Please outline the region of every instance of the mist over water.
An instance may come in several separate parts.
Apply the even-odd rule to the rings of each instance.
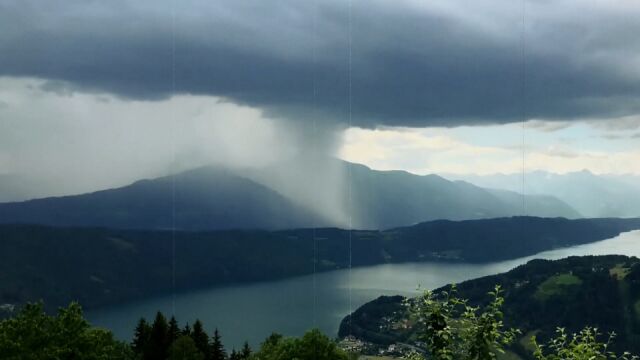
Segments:
[[[282,280],[209,289],[180,294],[175,297],[175,314],[179,321],[192,323],[197,318],[201,319],[211,332],[216,326],[221,332],[227,348],[239,348],[246,339],[255,347],[274,331],[291,336],[298,335],[315,326],[331,336],[336,336],[340,321],[359,306],[382,295],[398,295],[412,296],[418,294],[417,286],[430,289],[470,279],[504,272],[535,258],[558,259],[570,256],[616,254],[640,257],[640,231],[632,231],[610,239],[589,244],[546,251],[532,256],[504,261],[480,264],[434,262],[395,264],[389,264],[335,271]],[[113,330],[118,337],[124,340],[130,340],[137,319],[141,316],[151,319],[158,310],[171,315],[172,296],[163,296],[139,302],[120,305],[88,312],[87,317],[93,324]]]

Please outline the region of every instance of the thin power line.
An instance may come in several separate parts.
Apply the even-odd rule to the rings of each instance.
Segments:
[[[522,4],[521,45],[521,59],[522,63],[521,76],[521,89],[522,123],[522,159],[521,157],[522,165],[522,215],[526,215],[525,179],[526,173],[526,151],[525,136],[527,115],[526,98],[526,24],[526,0],[522,0]]]
[[[171,102],[171,110],[172,136],[172,164],[171,168],[172,174],[172,217],[171,236],[172,266],[172,277],[171,281],[172,291],[172,298],[171,307],[172,315],[175,316],[175,306],[176,296],[175,292],[176,288],[176,258],[175,254],[176,250],[175,242],[176,214],[175,206],[176,192],[176,174],[175,170],[176,158],[176,149],[175,132],[176,128],[175,119],[175,110],[173,102]],[[175,93],[176,84],[175,63],[175,1],[172,1],[172,20],[171,25],[172,29],[171,50],[172,54],[171,55],[171,86],[172,94]]]
[[[314,135],[313,150],[314,161],[316,162],[316,172],[318,168],[317,163],[318,159],[317,150],[317,134],[316,113],[317,105],[316,68],[317,60],[316,62],[317,31],[317,1],[314,1],[313,24],[313,37],[312,41],[313,63],[312,85],[313,105],[313,110],[312,114],[313,118],[313,133]],[[316,275],[318,258],[317,247],[316,229],[317,223],[314,217],[314,224],[312,233],[313,251],[313,312],[312,316],[314,329],[317,325],[317,282]],[[314,192],[318,194],[317,187]]]
[[[348,183],[349,192],[348,190],[349,204],[349,230],[348,228],[349,236],[349,313],[353,314],[353,303],[352,294],[353,290],[352,277],[352,243],[353,221],[352,190],[352,171],[351,166],[348,166]],[[350,128],[352,124],[352,0],[349,0],[348,7],[348,122]],[[352,334],[352,315],[349,318],[349,330],[351,336]]]

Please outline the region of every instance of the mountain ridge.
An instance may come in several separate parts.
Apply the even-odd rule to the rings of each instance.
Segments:
[[[582,216],[564,202],[550,197],[532,196],[524,197],[528,208],[522,209],[522,196],[514,192],[487,190],[468,183],[453,182],[437,175],[420,176],[401,171],[377,171],[362,165],[331,159],[332,172],[314,171],[300,171],[288,164],[248,171],[233,170],[214,166],[206,166],[159,178],[138,180],[130,185],[82,194],[34,199],[20,202],[0,203],[0,223],[34,223],[55,226],[99,226],[130,229],[166,229],[173,228],[185,230],[262,229],[270,230],[305,227],[350,226],[354,228],[385,229],[439,219],[463,220],[521,215],[578,218]]]
[[[22,202],[0,204],[0,223],[33,223],[56,226],[98,226],[136,229],[170,229],[205,230],[223,228],[257,228],[270,229],[299,227],[313,221],[323,224],[318,215],[307,209],[303,209],[276,192],[250,180],[233,174],[225,169],[212,167],[205,167],[172,175],[151,179],[138,180],[127,186],[81,194],[30,200]],[[250,202],[256,206],[243,207],[242,202]]]

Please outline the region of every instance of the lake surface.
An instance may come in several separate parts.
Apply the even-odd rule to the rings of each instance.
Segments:
[[[220,331],[227,349],[239,348],[245,340],[254,346],[274,331],[288,336],[301,335],[308,329],[316,327],[331,336],[335,336],[342,318],[361,305],[382,295],[414,295],[418,293],[417,286],[432,289],[448,284],[507,271],[534,258],[557,259],[575,255],[596,255],[617,254],[640,257],[640,231],[632,231],[614,238],[584,245],[547,251],[531,256],[505,261],[481,264],[450,263],[432,262],[397,264],[389,264],[335,271],[292,278],[283,280],[209,289],[153,298],[143,301],[90,311],[86,315],[92,324],[110,329],[120,338],[129,341],[140,315],[152,320],[157,310],[170,315],[175,303],[175,315],[183,327],[185,320],[192,324],[196,317],[201,319],[210,333],[216,326]]]

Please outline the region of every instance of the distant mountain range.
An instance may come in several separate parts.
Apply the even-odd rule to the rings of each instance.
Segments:
[[[248,171],[235,171],[214,167],[205,167],[166,177],[139,181],[124,187],[79,195],[56,197],[0,204],[0,223],[27,223],[57,226],[99,226],[132,229],[165,229],[174,228],[184,230],[252,229],[277,229],[334,226],[368,229],[381,229],[414,224],[423,221],[442,219],[461,220],[523,215],[523,197],[513,191],[485,189],[462,181],[450,181],[436,175],[420,176],[401,171],[375,171],[364,166],[331,159],[332,174],[307,170],[297,171],[286,164]],[[551,196],[541,195],[527,195],[524,200],[527,216],[579,218],[581,214],[566,203]]]
[[[50,227],[34,225],[0,225],[0,304],[20,304],[42,298],[52,310],[75,299],[88,308],[129,301],[172,291],[171,275],[175,274],[175,290],[180,291],[245,282],[264,281],[345,268],[349,266],[365,266],[377,264],[428,261],[485,262],[522,257],[551,249],[587,243],[611,238],[623,232],[640,228],[640,219],[583,219],[571,220],[556,218],[515,217],[483,220],[450,221],[440,220],[385,231],[349,230],[330,228],[266,231],[245,230],[201,232],[124,230],[120,229]]]
[[[495,285],[500,285],[504,291],[505,300],[503,309],[506,327],[515,327],[523,332],[510,348],[508,359],[533,359],[529,339],[535,334],[539,342],[546,342],[554,333],[557,327],[564,327],[568,333],[573,333],[587,326],[597,327],[598,331],[603,334],[600,340],[606,341],[609,332],[614,331],[617,335],[610,348],[620,353],[624,351],[640,352],[640,262],[638,258],[615,255],[599,256],[571,257],[555,261],[543,260],[533,260],[506,273],[465,281],[457,286],[458,296],[468,300],[475,306],[486,304],[489,299],[488,292],[493,290]],[[342,321],[340,328],[340,337],[352,335],[386,349],[389,343],[415,343],[416,331],[423,331],[411,321],[402,296],[384,296],[362,306]],[[450,290],[449,286],[434,291]]]
[[[357,223],[360,228],[387,228],[418,223],[424,221],[442,219],[457,220],[490,218],[520,215],[524,215],[522,206],[523,200],[522,196],[514,192],[489,190],[461,181],[449,181],[437,175],[420,176],[401,171],[374,171],[362,165],[346,164],[350,169],[352,193],[351,212],[357,215]],[[531,205],[526,215],[544,217],[555,217],[578,218],[582,215],[565,203],[553,197],[542,195],[526,196],[525,201]]]
[[[585,217],[633,217],[640,216],[640,176],[626,175],[597,175],[585,170],[564,174],[556,174],[540,171],[525,173],[524,180],[524,193],[530,195],[538,195],[542,194],[556,197],[573,207]],[[523,179],[521,174],[495,174],[493,175],[444,175],[449,179],[467,181],[481,187],[510,190],[522,193]],[[537,204],[526,204],[527,209]]]

